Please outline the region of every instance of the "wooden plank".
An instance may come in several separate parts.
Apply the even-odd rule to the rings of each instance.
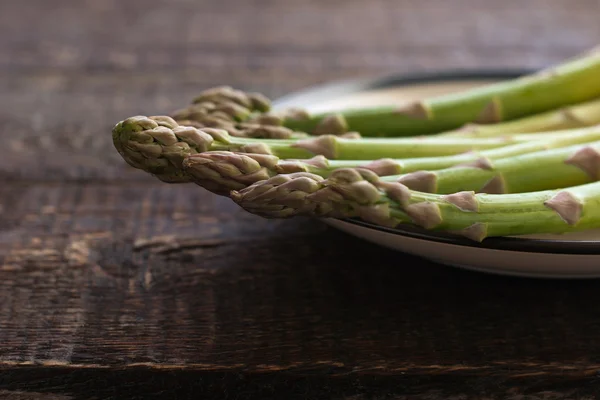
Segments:
[[[597,398],[597,386],[593,385],[594,377],[579,377],[570,375],[538,376],[534,374],[510,377],[498,377],[491,374],[474,375],[465,371],[456,371],[445,373],[407,373],[399,375],[372,375],[358,371],[351,374],[282,373],[278,372],[263,373],[217,372],[196,371],[190,368],[173,370],[158,368],[140,367],[127,369],[101,368],[74,368],[53,366],[55,367],[22,367],[4,371],[0,368],[0,387],[6,388],[0,395],[7,395],[7,399],[47,398],[61,400],[87,398],[136,400],[141,399],[169,398],[188,399],[263,399],[268,400],[289,399],[376,400],[453,399],[476,400],[530,400],[567,399],[590,400]]]
[[[554,63],[598,44],[600,3],[594,0],[473,1],[353,0],[286,2],[254,1],[134,0],[123,1],[33,0],[0,3],[0,137],[4,143],[0,166],[0,398],[80,398],[92,393],[101,398],[147,398],[158,393],[169,397],[244,398],[414,399],[480,398],[503,399],[593,398],[598,388],[600,315],[597,309],[598,282],[531,281],[488,276],[452,269],[365,243],[310,220],[270,221],[246,214],[229,201],[190,185],[166,185],[126,166],[111,146],[110,129],[120,119],[137,114],[159,114],[182,106],[202,89],[223,83],[276,96],[317,83],[360,76],[469,67],[539,67]]]
[[[158,363],[166,367],[188,366],[201,369],[265,371],[306,369],[311,370],[369,371],[376,374],[421,369],[485,368],[500,371],[507,367],[550,374],[599,368],[592,357],[600,348],[596,338],[600,332],[600,313],[594,303],[599,288],[596,281],[579,282],[529,281],[462,272],[374,246],[329,229],[314,221],[269,221],[246,214],[228,200],[213,196],[193,186],[77,184],[19,184],[3,189],[1,196],[17,206],[2,216],[1,226],[10,227],[0,233],[0,364],[33,362],[126,366],[141,363]]]
[[[446,64],[495,65],[498,60],[518,66],[555,60],[563,54],[595,45],[600,32],[596,19],[600,6],[596,0],[528,0],[526,7],[521,0],[508,0],[500,2],[455,1],[373,0],[366,6],[362,0],[282,2],[263,0],[244,1],[234,0],[196,2],[192,0],[164,1],[160,0],[96,1],[61,0],[50,3],[44,0],[30,0],[26,2],[6,2],[0,7],[0,66],[11,69],[34,69],[49,67],[64,69],[120,69],[133,70],[193,68],[209,75],[224,67],[236,67],[231,76],[265,68],[278,69],[281,76],[292,77],[291,71],[342,69],[355,65],[368,66],[371,70],[434,67]],[[35,24],[23,23],[35,20]]]

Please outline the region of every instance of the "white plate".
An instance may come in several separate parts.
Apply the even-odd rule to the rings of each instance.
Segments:
[[[357,237],[389,248],[419,256],[444,264],[486,272],[506,275],[551,278],[600,278],[600,230],[560,235],[533,235],[512,237],[490,238],[478,243],[446,234],[430,232],[415,227],[404,227],[393,229],[383,228],[356,220],[331,220],[324,221],[334,227]],[[307,108],[312,111],[331,111],[345,107],[403,104],[417,99],[464,89],[518,76],[530,71],[464,71],[456,73],[430,74],[415,76],[396,76],[377,79],[338,83],[322,86],[291,94],[275,102],[275,108],[295,106]]]

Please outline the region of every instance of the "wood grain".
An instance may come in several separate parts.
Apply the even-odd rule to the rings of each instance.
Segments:
[[[309,0],[300,2],[156,0],[52,1],[0,2],[0,135],[4,143],[0,166],[0,398],[81,398],[202,398],[455,399],[592,399],[598,390],[600,314],[596,305],[600,298],[598,281],[551,281],[503,278],[452,269],[365,243],[310,220],[276,221],[249,216],[229,201],[191,185],[166,185],[126,166],[111,145],[110,129],[118,120],[134,114],[155,114],[181,107],[202,89],[223,83],[276,96],[322,82],[360,76],[461,68],[539,67],[557,62],[598,44],[600,3],[592,0],[475,1]]]

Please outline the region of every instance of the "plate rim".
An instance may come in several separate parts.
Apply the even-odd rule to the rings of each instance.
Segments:
[[[367,90],[384,89],[398,86],[442,82],[455,82],[467,80],[502,79],[512,79],[536,71],[530,68],[507,68],[505,69],[465,69],[430,71],[411,73],[400,73],[371,78],[353,79],[336,81],[308,87],[277,98],[273,102],[273,107],[283,107],[295,105],[299,102],[315,100],[333,99],[341,95],[355,93]],[[506,250],[531,253],[596,255],[600,254],[600,242],[586,240],[574,241],[555,239],[545,239],[510,237],[495,237],[487,238],[481,242],[477,242],[446,233],[427,231],[422,228],[405,225],[394,228],[383,227],[354,218],[340,219],[339,220],[359,226],[397,235],[406,236],[418,239],[461,246],[497,250]]]

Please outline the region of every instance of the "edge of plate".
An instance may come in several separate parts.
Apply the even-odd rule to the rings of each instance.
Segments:
[[[368,90],[382,89],[394,86],[428,83],[446,81],[455,81],[479,79],[506,79],[515,78],[532,72],[531,69],[464,69],[458,70],[389,75],[381,77],[347,80],[318,85],[294,92],[274,100],[273,104],[275,108],[298,105],[300,103],[333,99],[342,95]],[[600,245],[595,241],[574,241],[554,239],[544,239],[509,237],[499,237],[489,238],[480,243],[461,238],[453,235],[428,231],[417,227],[405,226],[398,228],[387,228],[372,224],[356,219],[342,219],[342,221],[368,228],[405,236],[426,240],[462,246],[483,248],[499,250],[508,250],[524,252],[564,254],[600,254]]]

